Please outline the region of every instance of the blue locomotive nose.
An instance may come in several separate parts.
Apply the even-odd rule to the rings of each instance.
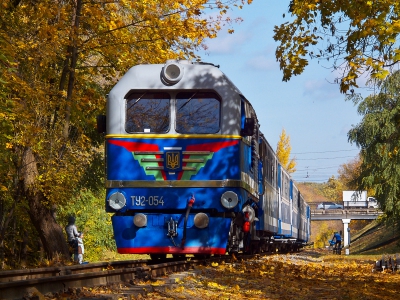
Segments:
[[[133,217],[121,216],[112,215],[112,221],[114,232],[114,237],[116,241],[118,252],[123,254],[136,253],[142,254],[159,253],[172,253],[193,254],[197,253],[206,254],[217,254],[222,255],[226,253],[226,248],[230,224],[230,219],[218,218],[202,218],[200,224],[201,229],[195,225],[199,220],[195,221],[196,215],[190,215],[187,222],[186,227],[184,227],[184,221],[180,214],[171,215],[163,213],[164,214],[147,214],[147,226],[138,228],[133,221]],[[182,238],[184,238],[184,228],[186,228],[186,236],[184,244],[182,246]]]

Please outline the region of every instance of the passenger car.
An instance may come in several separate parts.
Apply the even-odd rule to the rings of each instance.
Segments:
[[[343,205],[337,204],[333,202],[323,202],[317,205],[317,209],[343,209]]]

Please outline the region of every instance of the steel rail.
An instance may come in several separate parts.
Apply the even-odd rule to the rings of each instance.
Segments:
[[[14,270],[0,271],[0,282],[10,282],[18,280],[25,280],[39,278],[58,276],[76,274],[74,273],[90,272],[99,271],[110,268],[115,269],[123,267],[134,267],[146,265],[149,262],[146,260],[128,260],[126,261],[100,262],[81,265],[61,266],[56,266],[39,268],[29,269],[22,269]]]
[[[65,292],[72,288],[90,287],[108,285],[113,283],[126,282],[130,282],[136,279],[149,279],[175,272],[180,272],[188,270],[194,267],[195,265],[204,263],[204,260],[184,260],[182,261],[173,261],[154,264],[143,265],[145,261],[121,261],[109,263],[92,263],[85,265],[80,265],[61,267],[55,267],[26,270],[4,271],[0,273],[2,280],[0,283],[0,300],[23,299],[33,288],[43,294],[52,293]],[[222,258],[211,258],[212,261],[217,260]],[[142,266],[137,265],[142,264]]]

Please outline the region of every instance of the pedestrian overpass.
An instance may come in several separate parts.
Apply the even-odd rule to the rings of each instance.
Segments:
[[[311,221],[337,220],[342,220],[344,227],[343,234],[344,232],[344,237],[343,242],[346,247],[349,243],[349,225],[352,219],[355,220],[374,220],[379,216],[383,214],[383,212],[377,209],[356,209],[319,209],[311,210]]]

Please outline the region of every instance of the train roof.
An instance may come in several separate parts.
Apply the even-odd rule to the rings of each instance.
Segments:
[[[216,66],[212,64],[192,62],[184,60],[169,60],[164,64],[147,64],[137,65],[128,70],[126,74],[120,79],[110,92],[110,96],[125,97],[130,90],[137,89],[149,90],[156,89],[173,89],[175,90],[180,89],[184,90],[189,89],[208,89],[217,91],[223,97],[232,93],[232,92],[243,95],[240,91],[222,71]]]

